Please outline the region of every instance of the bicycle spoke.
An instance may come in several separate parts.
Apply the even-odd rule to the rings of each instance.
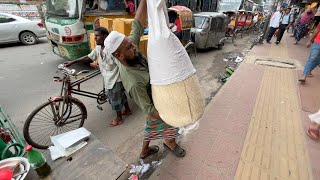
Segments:
[[[51,113],[47,110],[47,107],[44,108],[45,110],[51,118],[54,118],[53,113],[54,112],[50,112],[53,114],[49,114]]]
[[[36,142],[37,144],[46,145],[48,144],[43,144],[44,140],[45,142],[48,134],[45,135],[41,136],[39,138],[39,136],[32,141]]]
[[[82,117],[80,117],[80,118],[72,120],[67,120],[69,121],[64,122],[64,125],[73,123],[74,122],[78,121],[82,119]]]
[[[67,128],[65,129],[72,130],[80,128],[79,127],[79,125],[72,124],[74,125],[70,126],[72,125],[68,126],[69,125],[63,127]]]
[[[81,112],[81,109],[79,108],[74,108],[73,108],[72,112],[74,112],[74,113],[79,112]],[[75,112],[75,109],[78,111]]]
[[[45,144],[49,146],[51,143],[52,143],[50,138],[49,137],[45,143]]]
[[[43,133],[48,131],[46,130],[49,130],[53,127],[48,127],[44,128],[40,128],[42,129],[38,128],[38,129],[33,131],[29,131],[30,134],[43,134]]]
[[[50,119],[44,118],[38,115],[37,115],[35,116],[34,117],[34,118],[45,122],[50,122],[50,123],[54,122],[54,119]]]
[[[46,133],[46,136],[43,136],[41,140],[43,140],[39,142],[42,142],[44,140],[46,139],[44,138],[49,138],[50,140],[50,135],[51,135],[55,128],[52,130],[48,132],[50,133]],[[47,144],[46,143],[46,145],[47,145]]]
[[[82,114],[77,114],[79,115],[75,115],[71,116],[67,119],[66,120],[67,122],[70,118],[71,119],[75,118],[80,117],[81,120],[82,118]]]
[[[46,129],[48,128],[56,126],[52,123],[50,124],[45,125],[41,124],[31,124],[30,127],[37,127],[37,128],[33,130],[37,130]]]
[[[75,129],[79,128],[80,123],[69,123],[62,125],[67,128]]]
[[[34,117],[35,122],[40,122],[44,124],[54,124],[55,121],[53,119],[49,121],[47,120],[43,121],[45,120],[38,118]]]
[[[68,129],[73,129],[71,130],[79,128],[79,124],[71,124],[63,126]]]
[[[37,143],[45,145],[48,145],[48,142],[50,142],[50,134],[46,133],[45,132],[42,136],[42,138],[40,137],[38,138],[39,140]],[[48,130],[47,132],[49,132]]]
[[[39,116],[45,119],[41,119],[43,120],[47,120],[48,122],[52,122],[53,120],[54,119],[49,119],[38,114],[34,117],[35,118],[37,116]]]
[[[32,125],[36,123],[39,124],[46,125],[50,125],[54,124],[54,122],[50,122],[49,124],[49,122],[35,121],[31,123],[33,124]],[[36,118],[35,117],[35,119],[36,119]]]
[[[78,128],[79,128],[80,123],[71,123],[63,125],[68,128],[68,127],[73,129]]]
[[[61,128],[61,129],[63,133],[68,132],[74,129],[70,129],[65,126],[64,126],[62,127]]]
[[[45,113],[46,112],[40,111],[39,110],[39,114],[41,112],[43,115],[50,119],[53,117],[49,117],[51,116]]]
[[[51,134],[51,136],[55,136],[57,134],[56,131],[57,133],[59,128],[57,127],[55,128],[54,129],[54,130]]]

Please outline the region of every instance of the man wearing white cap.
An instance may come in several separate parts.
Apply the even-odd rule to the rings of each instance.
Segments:
[[[149,73],[147,60],[139,51],[137,47],[139,44],[140,38],[143,34],[143,24],[145,23],[147,10],[146,7],[146,0],[141,0],[134,20],[132,24],[132,29],[130,35],[127,37],[119,32],[112,31],[105,41],[105,48],[104,52],[107,54],[113,54],[118,61],[117,63],[119,67],[120,74],[125,90],[134,101],[147,116],[147,120],[144,134],[145,134],[142,150],[140,156],[143,159],[160,151],[158,146],[149,146],[150,140],[164,139],[164,143],[163,146],[168,150],[174,153],[178,157],[185,157],[186,151],[176,144],[175,138],[179,136],[178,129],[167,124],[161,119],[157,110],[156,110],[152,101],[151,89]]]

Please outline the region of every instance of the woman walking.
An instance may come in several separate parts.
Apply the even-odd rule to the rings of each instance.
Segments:
[[[309,57],[306,63],[304,68],[303,75],[299,80],[301,83],[305,83],[306,79],[306,77],[308,77],[312,76],[311,72],[320,62],[320,25],[319,23],[317,27],[314,31],[311,38],[308,42],[307,44],[307,48],[308,48],[312,45]]]
[[[311,22],[314,17],[314,15],[311,9],[308,9],[307,11],[303,13],[301,18],[299,22],[298,23],[294,36],[296,41],[295,44],[299,44],[298,43],[304,35],[306,31],[308,26],[309,26]]]

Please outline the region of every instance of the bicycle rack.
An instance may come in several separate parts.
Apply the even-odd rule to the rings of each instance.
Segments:
[[[5,112],[1,106],[0,107],[0,130],[4,132],[1,136],[0,141],[0,160],[6,159],[6,158],[23,156],[25,154],[24,147],[26,146],[26,142],[25,141],[20,134],[8,115]],[[6,136],[6,142],[4,139],[3,141],[3,136]]]

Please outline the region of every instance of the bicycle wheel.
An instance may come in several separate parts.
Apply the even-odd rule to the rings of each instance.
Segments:
[[[196,47],[194,43],[193,42],[189,42],[185,47],[186,50],[191,60],[191,61],[195,61],[197,53]]]
[[[50,136],[58,135],[78,128],[83,126],[84,121],[87,117],[87,111],[85,106],[77,98],[71,98],[64,103],[62,98],[56,101],[49,101],[43,104],[33,111],[29,116],[26,121],[24,125],[23,132],[24,137],[27,143],[38,149],[47,149],[51,143]]]

